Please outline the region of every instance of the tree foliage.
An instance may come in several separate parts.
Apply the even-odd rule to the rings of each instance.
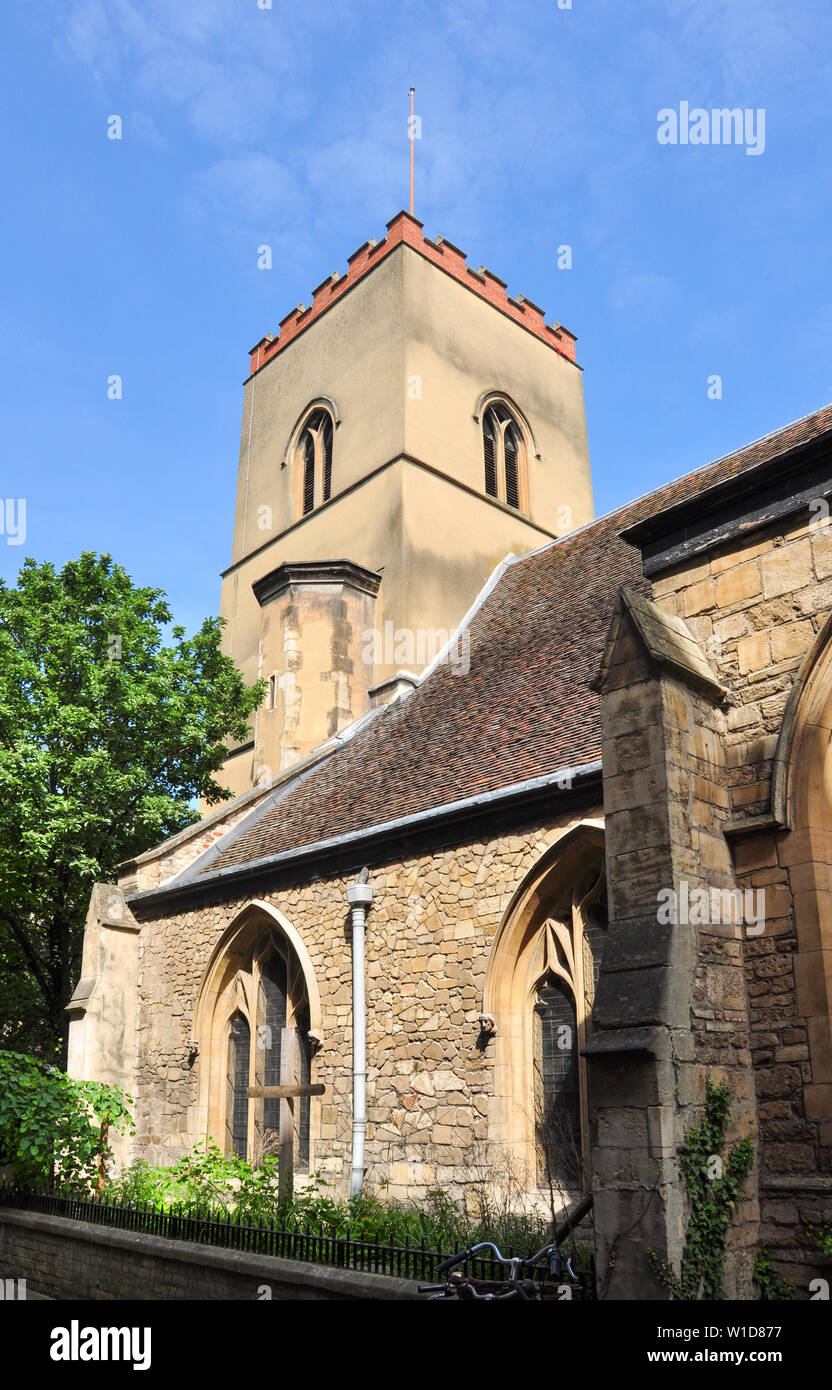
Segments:
[[[15,586],[0,586],[0,1047],[26,1047],[47,1055],[66,1036],[65,1008],[78,974],[84,917],[93,882],[111,878],[118,863],[167,838],[198,818],[192,799],[202,797],[211,805],[230,795],[215,778],[229,752],[225,739],[244,739],[263,684],[247,687],[232,661],[221,651],[221,620],[208,618],[190,639],[182,627],[170,627],[172,616],[162,590],[137,586],[109,556],[87,553],[60,569],[26,559]]]
[[[89,1191],[103,1187],[109,1150],[109,1131],[132,1129],[127,1097],[120,1088],[71,1078],[56,1067],[30,1056],[0,1051],[0,1165],[11,1167],[14,1181],[24,1186],[55,1182],[76,1190]]]

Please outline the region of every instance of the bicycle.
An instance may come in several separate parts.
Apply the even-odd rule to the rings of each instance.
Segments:
[[[496,1244],[488,1241],[478,1243],[446,1259],[437,1266],[437,1274],[448,1273],[444,1283],[419,1285],[418,1293],[427,1295],[427,1301],[449,1298],[496,1301],[506,1299],[519,1299],[529,1301],[563,1300],[571,1297],[573,1288],[580,1287],[580,1281],[572,1265],[572,1255],[566,1256],[565,1271],[572,1283],[564,1283],[564,1261],[558,1243],[577,1226],[594,1204],[590,1194],[570,1213],[562,1224],[555,1229],[553,1241],[528,1258],[503,1256]],[[475,1258],[478,1253],[487,1250],[492,1252],[492,1261],[508,1267],[508,1277],[503,1280],[490,1280],[463,1275],[457,1267]]]

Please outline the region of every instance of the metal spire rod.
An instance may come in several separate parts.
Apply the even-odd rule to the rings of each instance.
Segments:
[[[414,162],[415,143],[414,120],[414,99],[415,87],[411,85],[410,90],[410,123],[409,127],[410,145],[410,195],[409,206],[410,216],[414,215]]]

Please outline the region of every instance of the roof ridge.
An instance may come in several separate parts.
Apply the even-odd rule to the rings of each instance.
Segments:
[[[522,563],[579,535],[650,499],[667,488],[690,479],[768,441],[773,440],[800,425],[832,409],[832,401],[730,451],[711,460],[695,469],[668,480],[654,488],[613,508],[572,531],[551,540],[517,558],[517,563]]]

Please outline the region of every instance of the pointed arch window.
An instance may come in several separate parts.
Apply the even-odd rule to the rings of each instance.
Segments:
[[[245,1016],[239,1011],[232,1016],[229,1027],[227,1046],[226,1089],[226,1152],[245,1158],[247,1151],[248,1117],[248,1095],[250,1056],[250,1028]]]
[[[495,1105],[493,1121],[489,1119],[489,1139],[509,1153],[530,1189],[545,1191],[554,1215],[591,1183],[587,1063],[582,1052],[591,1034],[593,1006],[606,935],[607,911],[603,830],[592,822],[574,828],[548,850],[517,891],[492,948],[483,998],[483,1016],[493,1027]]]
[[[526,450],[523,432],[517,420],[509,408],[501,402],[494,402],[486,408],[483,417],[483,437],[485,488],[486,493],[513,508],[522,510],[526,509]]]
[[[582,1053],[591,1031],[591,1016],[606,929],[607,912],[604,868],[596,866],[572,887],[571,901],[542,924],[537,954],[543,968],[537,980],[534,999],[533,1054],[535,1105],[535,1142],[539,1185],[566,1191],[588,1186],[588,1104],[586,1066]]]
[[[305,1085],[312,1083],[313,1041],[320,1036],[320,1001],[306,950],[289,925],[285,930],[260,910],[246,913],[243,923],[216,956],[204,981],[195,1021],[202,1062],[200,1084],[205,1132],[221,1138],[225,1152],[258,1161],[266,1154],[280,1154],[282,1163],[288,1155],[296,1173],[308,1173],[310,1158],[310,1124],[312,1117],[309,1097],[274,1097],[261,1094],[265,1087]]]
[[[287,971],[285,957],[272,947],[260,964],[257,1013],[258,1053],[258,1085],[275,1086],[281,1084],[281,1054],[287,1017]],[[280,1133],[280,1100],[272,1098],[263,1100],[262,1116],[258,1116],[263,1132]]]
[[[255,1087],[267,1087],[290,1084],[307,1084],[311,1078],[311,1046],[309,1036],[309,1005],[301,966],[285,939],[274,931],[268,943],[255,959],[253,973],[256,986],[257,1037],[253,1071]],[[309,1151],[309,1097],[288,1100],[266,1097],[252,1100],[253,1141],[255,1149],[276,1150],[291,1129],[295,1169],[300,1172],[308,1171]]]
[[[577,1038],[577,1014],[574,994],[558,976],[549,976],[538,988],[535,1006],[535,1056],[539,1095],[535,1098],[538,1117],[538,1181],[540,1186],[546,1186],[550,1168],[556,1168],[569,1188],[579,1186],[581,1176],[581,1127],[578,1058],[573,1039]]]
[[[295,452],[295,465],[297,480],[297,512],[299,516],[305,516],[330,499],[331,491],[334,423],[332,416],[327,408],[319,407],[311,411],[302,425],[298,437]]]
[[[533,1062],[535,1073],[535,1139],[539,1186],[569,1189],[589,1186],[589,1108],[586,1090],[586,1063],[582,1055],[592,1029],[592,1010],[607,924],[607,893],[603,866],[595,866],[572,886],[571,901],[543,923],[540,933],[544,968],[536,987]]]

